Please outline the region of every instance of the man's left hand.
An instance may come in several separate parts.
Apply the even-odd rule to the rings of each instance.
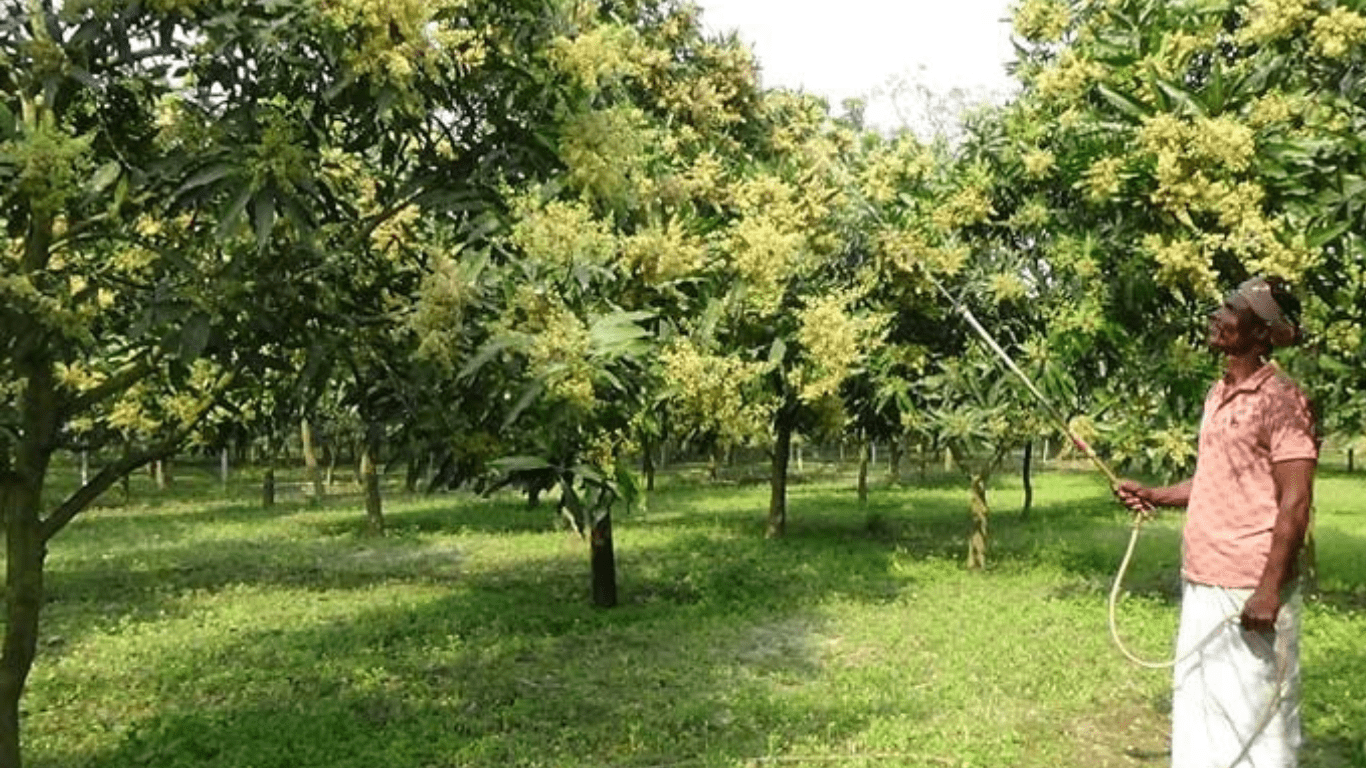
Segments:
[[[1265,590],[1258,588],[1246,602],[1240,616],[1241,625],[1244,630],[1251,631],[1269,632],[1273,630],[1280,606],[1279,594],[1273,590]]]

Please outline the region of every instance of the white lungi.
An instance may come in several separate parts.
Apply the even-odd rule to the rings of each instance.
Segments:
[[[1172,768],[1231,768],[1250,740],[1251,746],[1235,768],[1295,768],[1301,738],[1299,708],[1299,629],[1302,601],[1298,588],[1284,592],[1274,633],[1243,632],[1237,618],[1253,589],[1234,589],[1184,582],[1180,624],[1177,640],[1172,709]]]

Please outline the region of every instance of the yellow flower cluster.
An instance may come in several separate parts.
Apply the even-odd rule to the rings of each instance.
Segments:
[[[1075,52],[1068,50],[1053,65],[1046,68],[1038,74],[1035,84],[1040,95],[1046,100],[1052,102],[1063,102],[1080,98],[1093,82],[1103,79],[1107,71],[1102,64],[1078,56]]]
[[[876,235],[876,251],[885,268],[912,275],[923,268],[934,274],[949,275],[957,273],[968,260],[970,253],[966,246],[950,244],[939,246],[931,245],[920,232],[914,229],[886,228]]]
[[[420,209],[413,205],[408,205],[396,211],[377,225],[370,233],[371,244],[374,249],[389,256],[390,259],[397,259],[401,252],[401,245],[409,239],[413,226],[420,217]]]
[[[1121,173],[1124,163],[1122,158],[1114,157],[1104,157],[1096,160],[1089,166],[1084,175],[1083,184],[1089,198],[1097,202],[1103,202],[1112,198],[1119,194],[1123,180]]]
[[[656,140],[643,112],[635,106],[618,105],[605,109],[575,114],[563,125],[560,156],[568,168],[570,181],[582,192],[599,200],[620,204],[630,201],[637,189],[648,177],[647,168],[650,151]]]
[[[1315,19],[1310,35],[1314,52],[1327,59],[1341,59],[1350,51],[1366,40],[1366,18],[1341,6],[1336,6],[1330,12]]]
[[[1048,223],[1051,217],[1051,213],[1046,201],[1039,197],[1032,197],[1021,205],[1011,217],[1009,221],[1010,226],[1019,229],[1027,229],[1038,228]]]
[[[669,51],[678,49],[646,48],[640,55],[648,73],[646,80],[659,108],[682,119],[682,123],[704,131],[711,131],[740,122],[743,118],[738,106],[741,95],[755,89],[757,82],[757,65],[750,50],[740,42],[700,44],[689,53],[700,70],[680,76],[675,60]]]
[[[1015,302],[1027,297],[1027,286],[1019,275],[1011,272],[1001,272],[991,276],[989,283],[989,289],[997,304]]]
[[[358,75],[373,77],[405,91],[409,89],[416,65],[434,73],[448,61],[475,68],[483,63],[486,53],[482,34],[474,30],[444,26],[441,18],[459,18],[469,0],[320,0],[318,4],[323,20],[335,29],[356,35],[357,43],[346,56],[345,65]]]
[[[748,298],[752,308],[763,315],[776,310],[782,297],[783,281],[790,276],[803,256],[804,237],[781,223],[781,219],[766,215],[754,214],[740,219],[731,225],[727,250],[737,274],[749,287]]]
[[[586,463],[602,472],[610,474],[614,472],[621,457],[639,452],[639,445],[622,430],[612,430],[598,433],[590,439],[583,452],[583,458]]]
[[[593,381],[593,367],[589,359],[590,338],[587,326],[571,311],[557,301],[552,301],[539,328],[533,326],[527,329],[531,334],[531,341],[526,351],[530,370],[545,386],[549,397],[584,411],[592,410],[595,404]]]
[[[405,323],[418,337],[419,343],[416,355],[420,358],[434,361],[449,371],[454,369],[462,350],[460,342],[464,324],[466,310],[479,294],[474,274],[463,269],[461,263],[449,253],[439,253],[432,259],[430,270],[423,277],[419,288],[417,300]]]
[[[933,170],[935,162],[932,152],[911,135],[899,137],[893,142],[880,145],[870,152],[865,166],[860,174],[859,183],[864,195],[875,204],[887,204],[909,185],[922,180]]]
[[[1343,355],[1355,355],[1361,350],[1362,336],[1360,327],[1355,323],[1344,321],[1333,322],[1323,332],[1326,347],[1332,352]]]
[[[635,31],[628,26],[620,24],[604,24],[574,37],[561,36],[552,42],[547,56],[553,67],[571,77],[590,92],[596,92],[604,86],[640,74],[641,68],[639,62],[641,44]]]
[[[1161,58],[1171,62],[1179,66],[1184,65],[1188,58],[1193,54],[1213,49],[1217,43],[1217,30],[1204,34],[1197,33],[1184,30],[1176,30],[1167,35],[1163,41]]]
[[[248,163],[252,177],[252,187],[257,190],[274,185],[288,192],[310,177],[308,152],[303,145],[293,116],[300,108],[277,97],[265,112],[260,142],[254,147],[254,155]]]
[[[1250,0],[1245,16],[1246,24],[1236,33],[1236,40],[1240,43],[1262,44],[1279,40],[1290,36],[1303,24],[1315,15],[1313,0]]]
[[[653,224],[626,238],[622,244],[622,258],[625,268],[649,285],[660,285],[692,275],[705,264],[706,249],[674,222],[667,222],[661,225]]]
[[[1026,40],[1038,43],[1048,43],[1060,41],[1066,32],[1071,19],[1069,6],[1062,0],[1024,0],[1013,9],[1012,25],[1015,33]]]
[[[7,160],[20,168],[16,178],[10,182],[28,202],[34,213],[54,215],[65,206],[67,200],[81,193],[81,184],[89,170],[89,149],[94,135],[74,136],[56,126],[49,120],[43,120],[26,135],[14,140],[0,142],[0,154],[8,155]]]
[[[841,295],[826,295],[811,300],[798,316],[799,326],[796,337],[803,350],[804,369],[799,372],[799,397],[805,402],[813,402],[823,397],[836,395],[843,382],[864,357],[866,348],[880,339],[886,327],[887,318],[879,316],[857,317],[846,312],[848,297]]]
[[[737,358],[707,354],[696,348],[690,341],[683,339],[673,343],[661,353],[665,382],[670,393],[669,407],[678,422],[715,435],[722,445],[734,445],[759,440],[768,433],[768,408],[764,397],[753,397],[759,378],[771,368],[766,363],[746,362]]]
[[[720,202],[725,186],[726,167],[714,152],[707,150],[697,156],[691,164],[681,175],[679,181],[685,195],[691,199],[715,202]]]
[[[1193,297],[1212,298],[1218,294],[1216,276],[1207,257],[1198,242],[1179,238],[1168,241],[1160,235],[1150,234],[1143,238],[1143,247],[1159,265],[1156,277],[1158,283],[1174,290],[1188,290]]]
[[[983,188],[976,186],[969,186],[958,190],[932,212],[931,219],[937,229],[946,233],[960,227],[967,227],[987,220],[994,212],[988,192]]]
[[[1280,91],[1276,90],[1267,93],[1252,101],[1249,105],[1247,111],[1247,124],[1255,129],[1287,123],[1302,111],[1302,104],[1297,103]]]
[[[578,265],[607,265],[616,258],[617,242],[605,224],[583,203],[554,200],[542,203],[538,200],[538,192],[532,191],[515,199],[513,203],[514,222],[508,241],[530,259],[557,268],[566,268]]]
[[[1052,152],[1038,148],[1033,148],[1026,151],[1020,156],[1027,176],[1036,180],[1045,178],[1053,168],[1055,164],[1055,157]]]

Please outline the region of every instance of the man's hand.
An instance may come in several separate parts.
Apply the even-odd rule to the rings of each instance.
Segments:
[[[1120,501],[1133,512],[1151,517],[1155,510],[1155,505],[1151,497],[1152,490],[1132,480],[1125,480],[1113,487],[1113,492]]]
[[[1263,589],[1259,587],[1246,602],[1240,616],[1240,622],[1243,629],[1248,631],[1267,632],[1273,631],[1281,603],[1279,594],[1276,590]]]

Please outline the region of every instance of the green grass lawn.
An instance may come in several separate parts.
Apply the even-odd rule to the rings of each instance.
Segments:
[[[590,606],[586,545],[556,527],[550,507],[530,510],[517,499],[478,500],[462,494],[388,498],[389,537],[366,538],[358,498],[340,497],[310,509],[292,491],[274,511],[260,511],[251,487],[225,500],[207,475],[184,469],[171,498],[160,498],[138,477],[131,504],[93,509],[53,543],[42,646],[24,706],[28,761],[39,768],[209,767],[260,768],[345,768],[469,766],[1049,766],[1165,766],[1169,677],[1128,665],[1109,643],[1105,619],[1105,595],[1128,534],[1127,521],[1092,474],[1055,472],[1037,476],[1034,514],[1021,521],[1019,480],[1003,477],[993,489],[993,566],[984,574],[963,571],[966,490],[944,477],[914,488],[875,487],[867,508],[859,508],[847,477],[794,485],[786,540],[762,539],[767,488],[759,484],[706,485],[673,475],[640,511],[615,517],[621,606],[607,611]],[[1318,481],[1318,544],[1324,593],[1308,606],[1304,633],[1306,768],[1366,765],[1366,479],[1329,474]],[[1172,516],[1145,529],[1120,618],[1131,644],[1154,658],[1168,652],[1175,625],[1179,518]]]

